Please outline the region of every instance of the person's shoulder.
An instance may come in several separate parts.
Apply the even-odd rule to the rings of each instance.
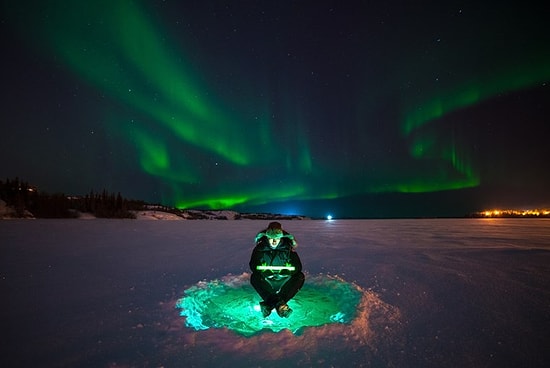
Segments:
[[[280,242],[279,247],[282,247],[287,248],[285,247],[293,248],[293,243],[292,239],[286,237],[282,237]]]
[[[255,237],[255,242],[257,243],[263,239],[261,238],[265,238],[266,236],[265,230],[258,232]]]
[[[255,248],[260,250],[264,250],[270,248],[269,243],[266,237],[262,237],[264,238],[260,238],[256,243]]]
[[[295,236],[292,234],[288,232],[283,230],[283,238],[286,238],[290,240],[292,244],[292,246],[294,249],[297,245],[297,242]]]

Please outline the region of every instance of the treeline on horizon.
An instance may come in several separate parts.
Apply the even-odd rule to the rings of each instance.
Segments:
[[[135,218],[135,214],[131,211],[138,211],[143,209],[146,203],[140,200],[130,200],[122,197],[120,192],[116,194],[107,192],[105,189],[99,193],[92,190],[84,196],[69,196],[62,193],[51,194],[39,191],[37,188],[24,181],[15,178],[4,181],[0,181],[0,199],[6,202],[7,206],[13,209],[15,213],[15,217],[28,217],[29,213],[38,218],[77,218],[81,212],[90,213],[99,218]]]

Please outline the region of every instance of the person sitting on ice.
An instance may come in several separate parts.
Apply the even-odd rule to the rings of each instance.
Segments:
[[[269,316],[274,308],[280,317],[289,317],[293,310],[287,304],[303,286],[305,279],[302,269],[302,265],[298,254],[294,249],[297,245],[293,235],[283,230],[281,224],[273,221],[266,229],[258,233],[256,237],[256,245],[253,250],[249,264],[252,272],[250,283],[262,299],[260,306],[264,318]]]

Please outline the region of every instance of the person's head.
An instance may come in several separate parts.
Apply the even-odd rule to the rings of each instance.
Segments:
[[[277,229],[282,230],[282,225],[278,222],[270,222],[267,228],[267,230],[273,229],[275,230]]]
[[[274,222],[270,223],[266,231],[266,236],[268,239],[269,245],[274,248],[278,246],[283,236],[283,232],[281,224],[277,222]]]

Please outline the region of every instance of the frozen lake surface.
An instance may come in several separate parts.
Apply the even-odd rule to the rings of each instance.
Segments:
[[[365,290],[361,314],[351,323],[306,328],[299,336],[287,330],[243,336],[226,329],[195,330],[186,326],[175,305],[187,289],[200,282],[236,276],[245,278],[255,233],[267,225],[267,221],[26,220],[0,221],[0,290],[2,297],[0,313],[1,347],[0,367],[254,367],[307,366],[326,367],[548,367],[550,361],[550,221],[546,219],[432,219],[412,220],[286,221],[282,225],[297,237],[307,282],[321,276],[334,275]]]

